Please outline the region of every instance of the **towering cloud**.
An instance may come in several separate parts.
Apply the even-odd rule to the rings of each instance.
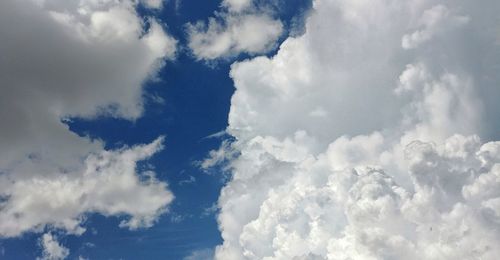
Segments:
[[[93,118],[105,115],[133,120],[142,115],[142,85],[156,74],[168,59],[175,58],[176,40],[167,34],[159,21],[152,17],[140,17],[135,10],[139,1],[47,0],[5,0],[0,3],[0,115],[0,237],[16,236],[29,231],[41,231],[48,226],[79,235],[84,229],[80,223],[88,212],[125,216],[122,226],[132,229],[151,226],[173,198],[165,183],[160,182],[154,177],[154,173],[137,169],[136,163],[151,156],[162,147],[161,138],[150,144],[105,152],[103,142],[78,135],[70,131],[64,122],[73,117]],[[64,258],[67,254],[66,249],[60,247],[52,236],[45,234],[42,241],[47,259]],[[144,1],[148,7],[160,7],[161,1]]]
[[[491,130],[498,126],[492,122],[498,107],[500,77],[496,70],[500,57],[498,13],[500,6],[495,0],[478,4],[467,1],[315,0],[303,35],[287,39],[273,58],[261,57],[233,64],[231,72],[236,88],[231,105],[228,131],[236,140],[227,151],[212,154],[240,154],[230,161],[232,179],[222,191],[219,200],[219,224],[224,242],[216,250],[216,259],[495,259],[500,253],[500,195],[497,191],[500,186],[500,142],[482,142],[496,137]]]

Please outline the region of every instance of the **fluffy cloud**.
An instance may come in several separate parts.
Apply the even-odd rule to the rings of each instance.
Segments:
[[[65,259],[69,254],[69,250],[66,248],[60,245],[59,243],[53,235],[49,233],[46,233],[41,237],[40,242],[41,245],[43,250],[42,257],[36,259],[45,260],[58,260]]]
[[[161,138],[150,144],[114,151],[104,151],[98,154],[92,154],[87,157],[84,163],[84,168],[76,172],[67,172],[50,176],[36,176],[24,179],[13,179],[3,175],[0,181],[8,185],[1,193],[9,199],[2,203],[0,214],[0,236],[16,236],[30,230],[41,230],[47,225],[75,234],[80,234],[86,230],[80,225],[87,212],[96,212],[106,216],[119,215],[127,215],[129,219],[122,221],[120,226],[136,229],[142,227],[150,227],[173,199],[173,195],[167,189],[166,184],[158,181],[152,172],[137,173],[137,162],[146,159],[161,149]]]
[[[295,150],[305,149],[300,145],[300,140],[285,140],[281,143],[263,139],[238,160],[247,167],[254,166],[253,175],[237,176],[225,189],[221,196],[222,210],[220,219],[226,244],[218,248],[217,257],[223,259],[231,258],[240,259],[341,259],[493,259],[500,253],[496,245],[500,240],[498,232],[498,172],[500,143],[494,142],[481,145],[478,137],[451,136],[440,146],[417,141],[408,145],[404,152],[409,161],[406,176],[411,179],[411,186],[400,185],[382,166],[369,163],[371,155],[362,153],[347,155],[348,159],[340,159],[336,156],[338,152],[334,143],[324,154],[294,158],[277,151],[287,148]],[[359,152],[359,140],[345,141],[351,152]],[[338,160],[345,164],[354,159],[358,161],[340,169]],[[274,150],[265,149],[271,142]],[[256,160],[262,167],[250,163]],[[240,174],[244,174],[242,168],[236,168]]]
[[[255,5],[252,0],[225,0],[222,4],[223,11],[215,14],[216,17],[209,18],[208,24],[201,21],[187,26],[187,30],[189,37],[189,46],[193,53],[197,59],[209,60],[232,56],[242,53],[257,54],[265,52],[271,49],[281,34],[283,29],[281,21],[274,19],[271,12],[264,7]]]
[[[280,47],[278,54],[272,58],[260,57],[234,64],[230,72],[237,88],[232,100],[227,132],[237,139],[230,147],[238,157],[229,161],[233,178],[222,191],[219,200],[219,225],[224,242],[216,250],[216,259],[493,259],[500,253],[498,246],[500,242],[498,174],[500,142],[481,143],[480,138],[491,140],[495,125],[491,109],[497,108],[500,78],[494,69],[500,59],[496,33],[500,25],[496,14],[500,9],[500,5],[494,1],[479,5],[463,1],[330,1],[316,0],[313,5],[314,10],[307,21],[304,35],[287,39]],[[209,165],[220,156],[212,156]]]
[[[80,223],[88,212],[96,212],[106,215],[128,215],[129,219],[123,222],[123,226],[134,228],[150,226],[173,198],[166,185],[155,179],[153,174],[136,170],[136,163],[150,156],[161,147],[161,139],[147,145],[113,151],[105,151],[103,142],[80,136],[70,131],[64,121],[72,117],[93,118],[104,115],[134,120],[143,113],[142,85],[153,77],[168,59],[175,58],[176,40],[167,34],[159,21],[152,17],[140,17],[135,10],[139,1],[47,0],[0,1],[0,92],[0,120],[2,124],[0,135],[0,236],[16,236],[27,231],[41,231],[47,224],[76,234],[83,231]]]
[[[148,7],[154,9],[159,9],[163,7],[163,0],[143,0],[143,1],[146,5]]]

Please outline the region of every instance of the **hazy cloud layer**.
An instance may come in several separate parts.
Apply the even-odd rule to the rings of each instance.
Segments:
[[[304,35],[287,39],[280,47],[278,54],[272,58],[260,57],[234,64],[230,73],[237,88],[232,100],[227,131],[237,139],[232,145],[213,153],[206,165],[225,160],[224,154],[239,154],[238,158],[230,160],[232,179],[222,191],[219,200],[219,224],[224,243],[216,249],[216,259],[495,259],[500,252],[500,197],[499,188],[500,142],[480,142],[480,138],[491,140],[500,92],[500,79],[496,70],[500,57],[498,35],[500,6],[495,0],[479,4],[466,1],[407,1],[379,0],[373,1],[315,0]]]
[[[149,157],[161,148],[161,138],[148,145],[109,151],[104,151],[102,141],[79,136],[69,130],[64,121],[72,117],[92,118],[104,115],[134,120],[143,114],[142,87],[164,64],[165,60],[175,58],[176,41],[164,31],[161,22],[152,17],[141,18],[136,11],[138,1],[48,0],[0,1],[0,91],[0,119],[2,126],[0,133],[0,236],[7,237],[17,236],[28,231],[41,231],[48,226],[79,234],[85,230],[80,224],[87,212],[96,212],[107,216],[114,215],[129,216],[121,225],[132,229],[151,226],[173,198],[166,185],[154,178],[154,174],[136,169],[136,163]],[[56,252],[60,248],[50,236],[44,235],[42,243],[47,250],[47,256],[56,255],[63,257],[64,250]],[[160,8],[161,1],[145,1],[148,7]]]

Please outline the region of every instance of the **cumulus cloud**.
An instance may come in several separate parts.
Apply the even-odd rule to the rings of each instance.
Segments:
[[[498,74],[492,69],[500,59],[495,32],[500,25],[496,14],[500,7],[495,1],[488,1],[487,6],[461,1],[331,1],[315,0],[303,35],[286,39],[275,57],[260,57],[233,64],[231,73],[236,89],[232,99],[227,132],[237,140],[221,149],[239,155],[228,162],[233,177],[221,192],[218,204],[220,208],[218,220],[224,243],[216,248],[215,259],[494,259],[500,252],[497,246],[500,242],[498,173],[500,142],[487,142],[495,137],[489,130],[494,121],[489,109],[499,107],[491,96],[500,97]],[[211,165],[220,153],[213,152],[206,165]]]
[[[175,57],[176,40],[169,36],[161,22],[153,17],[140,17],[135,10],[139,1],[47,0],[35,1],[29,0],[21,1],[7,0],[0,2],[0,101],[0,120],[2,124],[0,135],[0,236],[17,236],[28,231],[40,231],[47,226],[59,228],[71,233],[80,234],[84,229],[80,225],[87,212],[96,212],[107,216],[116,215],[129,216],[121,225],[132,229],[151,226],[173,198],[166,185],[154,178],[154,174],[136,169],[136,163],[149,157],[161,148],[161,138],[151,144],[106,152],[102,140],[94,140],[71,132],[65,122],[73,117],[92,119],[101,116],[109,116],[135,120],[143,113],[142,85],[153,78],[166,61]],[[147,1],[148,6],[162,1]]]
[[[495,245],[499,243],[498,224],[498,193],[493,191],[498,188],[497,171],[500,156],[491,152],[499,149],[500,143],[494,142],[481,145],[478,138],[457,135],[449,138],[441,145],[416,141],[408,145],[404,152],[409,161],[406,176],[412,180],[410,187],[401,186],[390,173],[383,170],[380,160],[375,164],[367,162],[371,159],[369,154],[344,155],[348,159],[336,157],[338,151],[333,147],[316,157],[306,156],[299,160],[275,152],[287,146],[286,141],[274,144],[277,150],[261,152],[257,147],[252,152],[268,158],[259,160],[261,167],[254,166],[261,174],[238,176],[227,186],[221,196],[222,212],[219,219],[225,235],[225,244],[217,250],[217,258],[254,259],[474,259],[493,259],[500,253]],[[359,158],[363,159],[340,169],[338,159],[345,164]],[[250,160],[256,160],[255,156],[245,157],[238,160],[247,160],[246,168],[252,166]],[[358,152],[356,140],[352,140],[353,144],[348,144],[353,152]],[[260,146],[266,146],[268,140],[261,140]],[[295,149],[302,149],[297,143]],[[243,168],[237,168],[242,175]]]
[[[221,5],[222,11],[215,13],[215,17],[208,18],[208,23],[201,21],[192,24],[188,24],[187,31],[189,38],[189,46],[196,58],[202,60],[210,60],[233,56],[240,53],[257,54],[268,51],[275,46],[275,42],[277,41],[283,30],[283,25],[280,20],[274,19],[272,12],[268,10],[263,6],[258,6],[251,0],[224,0]]]
[[[132,229],[152,226],[160,214],[166,210],[166,206],[174,199],[171,192],[167,190],[166,184],[157,180],[152,171],[137,173],[137,162],[148,158],[161,148],[161,138],[151,144],[113,151],[103,151],[98,154],[92,154],[87,157],[84,163],[84,168],[76,172],[67,172],[50,176],[34,176],[30,178],[12,180],[6,176],[2,176],[1,181],[8,184],[6,189],[1,194],[9,199],[2,203],[0,214],[0,236],[17,236],[29,230],[40,230],[47,225],[64,230],[69,233],[80,234],[86,230],[80,225],[85,217],[85,213],[92,212],[99,213],[106,216],[119,215],[130,216],[127,220],[121,221],[120,226]]]
[[[45,233],[40,239],[40,244],[42,248],[43,252],[42,253],[42,257],[36,259],[43,260],[61,260],[66,258],[69,254],[69,249],[65,248],[64,246],[60,245],[56,238],[50,233]]]

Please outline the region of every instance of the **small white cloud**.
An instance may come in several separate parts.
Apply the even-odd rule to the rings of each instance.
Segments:
[[[212,249],[201,249],[199,250],[193,251],[190,255],[183,258],[183,260],[213,260],[214,258],[214,250]]]
[[[182,215],[174,213],[173,212],[170,216],[170,222],[173,223],[179,223],[186,219],[187,218],[191,216],[186,215]]]
[[[275,46],[275,42],[277,41],[283,30],[283,25],[280,20],[275,20],[269,12],[257,8],[252,5],[252,1],[246,0],[232,0],[223,2],[223,7],[229,10],[218,13],[215,18],[209,18],[208,25],[201,21],[193,24],[188,24],[187,29],[189,37],[189,46],[193,53],[198,59],[209,60],[234,56],[240,53],[257,54],[268,51]]]
[[[40,244],[42,248],[42,257],[36,259],[43,260],[60,260],[65,259],[68,255],[69,257],[69,249],[66,248],[60,244],[57,240],[57,238],[50,233],[45,233],[40,239]]]
[[[230,141],[226,140],[224,140],[221,145],[218,149],[209,151],[208,157],[203,160],[204,161],[198,162],[200,168],[206,171],[213,167],[217,165],[220,165],[236,156],[237,152],[231,145]]]
[[[196,178],[194,176],[190,175],[189,175],[188,179],[186,179],[179,181],[179,185],[182,186],[188,184],[190,184],[196,182]]]
[[[218,213],[219,208],[217,204],[218,203],[213,203],[211,206],[203,209],[202,217],[206,217],[214,215],[217,211]]]
[[[164,6],[163,5],[164,0],[142,0],[146,5],[147,7],[155,9],[160,9]]]
[[[205,137],[204,138],[204,139],[219,138],[223,137],[223,136],[227,135],[226,131],[225,130],[221,130],[221,131],[211,134]]]

